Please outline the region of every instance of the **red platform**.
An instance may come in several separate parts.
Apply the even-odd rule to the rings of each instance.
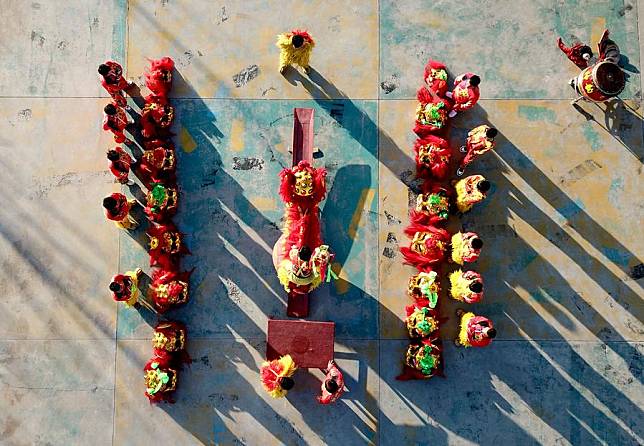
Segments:
[[[281,320],[269,319],[268,324],[268,334],[266,355],[268,360],[273,360],[287,354],[292,356],[298,368],[314,368],[325,369],[328,363],[334,356],[334,334],[335,324],[331,322]]]
[[[305,160],[312,164],[313,158],[314,121],[314,109],[308,108],[294,108],[294,120],[292,144],[292,166],[298,165],[299,161]]]

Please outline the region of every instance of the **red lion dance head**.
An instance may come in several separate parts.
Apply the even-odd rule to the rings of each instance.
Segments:
[[[326,177],[327,173],[325,169],[312,167],[308,161],[300,161],[297,166],[283,169],[280,174],[281,183],[279,192],[284,202],[307,207],[318,204],[326,196]]]
[[[417,139],[414,145],[414,150],[416,155],[415,159],[416,163],[418,176],[424,178],[432,176],[439,180],[443,180],[447,175],[452,154],[448,141],[440,137],[432,135],[428,135],[424,137]]]
[[[435,225],[443,223],[448,219],[450,206],[449,201],[449,191],[438,183],[432,183],[427,192],[418,195],[416,201],[416,205],[414,209],[410,211],[410,219],[411,223],[426,225]]]
[[[146,70],[145,77],[146,86],[156,95],[161,96],[165,98],[169,92],[172,86],[172,72],[174,68],[174,61],[169,57],[165,57],[155,60],[150,60],[150,68]]]
[[[149,244],[150,266],[159,266],[165,269],[176,269],[178,265],[179,256],[190,253],[183,242],[183,236],[173,223],[169,222],[165,224],[151,224],[146,231],[149,238]]]
[[[400,250],[405,259],[405,263],[415,266],[421,271],[430,268],[434,265],[444,260],[449,245],[450,239],[449,233],[445,229],[411,223],[405,230],[405,234],[412,238],[410,247],[401,247]]]
[[[439,96],[444,97],[447,91],[448,85],[448,76],[446,67],[443,63],[436,61],[430,59],[424,69],[424,79],[429,89],[430,89]]]

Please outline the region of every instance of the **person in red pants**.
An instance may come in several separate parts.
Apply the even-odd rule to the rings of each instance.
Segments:
[[[131,141],[125,136],[124,131],[129,124],[128,118],[124,110],[114,102],[105,105],[104,109],[103,130],[110,131],[114,134],[114,141],[119,144],[126,143],[131,143]]]
[[[133,163],[133,158],[118,145],[116,148],[108,150],[107,154],[107,158],[109,161],[109,169],[116,178],[119,183],[131,185],[135,183],[129,179],[130,168]]]
[[[475,106],[479,99],[480,93],[478,85],[480,84],[480,77],[472,73],[468,72],[461,75],[454,80],[454,88],[452,92],[447,93],[447,97],[451,98],[454,103],[452,110],[448,115],[450,117],[454,117],[459,112],[471,109]]]
[[[466,153],[465,157],[461,160],[457,173],[458,176],[463,176],[466,166],[470,164],[477,157],[495,148],[495,143],[494,139],[498,134],[498,129],[485,125],[481,125],[469,131],[466,143],[466,145],[459,148],[461,152]]]
[[[317,397],[317,401],[321,404],[329,404],[338,400],[344,392],[344,383],[343,374],[337,366],[334,360],[330,360],[327,365],[327,369],[324,371],[326,375],[321,387],[321,395]]]
[[[589,46],[584,44],[580,42],[575,43],[573,46],[569,47],[564,44],[562,39],[560,36],[557,41],[558,46],[562,52],[564,52],[570,61],[574,63],[578,68],[583,69],[587,68],[589,62],[593,56],[592,50]]]
[[[110,95],[117,105],[123,107],[128,107],[127,102],[123,94],[123,90],[127,89],[132,85],[126,81],[122,74],[123,71],[121,65],[113,61],[108,61],[98,66],[98,73],[102,76],[101,80],[101,84]]]

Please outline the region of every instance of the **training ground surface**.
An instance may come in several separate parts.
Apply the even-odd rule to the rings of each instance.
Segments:
[[[295,444],[361,445],[519,444],[634,445],[644,440],[642,371],[644,246],[642,235],[642,113],[640,67],[644,6],[642,1],[469,0],[465,1],[361,1],[0,0],[0,152],[2,195],[0,217],[0,443],[4,445]],[[403,243],[414,165],[412,160],[414,97],[428,56],[445,62],[453,75],[470,69],[482,76],[482,99],[475,109],[456,118],[450,138],[457,147],[470,127],[486,122],[500,129],[497,151],[475,162],[469,172],[485,174],[494,184],[488,200],[461,220],[462,227],[479,232],[486,243],[476,269],[484,275],[487,297],[473,311],[493,318],[500,336],[489,348],[461,350],[445,339],[445,379],[403,383],[395,381],[407,341],[402,323],[410,268],[404,267],[397,247]],[[147,57],[172,56],[178,65],[173,94],[181,203],[176,220],[192,253],[182,264],[194,268],[191,303],[167,315],[188,324],[192,365],[181,375],[175,405],[150,406],[144,395],[142,367],[151,354],[152,315],[116,306],[106,288],[113,273],[147,265],[144,234],[120,232],[103,218],[100,198],[121,188],[106,169],[111,137],[101,130],[101,109],[108,100],[97,79],[96,65],[109,58],[119,60],[140,86]],[[320,371],[300,371],[288,399],[273,400],[261,389],[257,371],[264,355],[267,318],[285,316],[285,294],[276,280],[269,253],[278,236],[283,207],[277,195],[278,172],[289,163],[293,107],[315,108],[315,144],[323,153],[315,162],[329,170],[329,195],[322,208],[323,231],[341,266],[340,280],[312,294],[311,319],[336,321],[336,356],[349,392],[332,408],[317,405]],[[595,43],[606,26],[621,48],[630,76],[624,95],[608,111],[583,103],[584,114],[569,105],[573,93],[566,81],[578,71],[555,46],[556,36]],[[284,78],[277,72],[276,34],[292,27],[307,27],[316,40],[310,77],[291,69]],[[456,333],[455,304],[443,297],[446,339]],[[138,185],[127,192],[141,197]]]

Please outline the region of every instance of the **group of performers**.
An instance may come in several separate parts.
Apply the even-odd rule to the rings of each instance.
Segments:
[[[172,308],[186,303],[189,298],[189,272],[181,271],[179,258],[188,253],[181,233],[171,220],[177,210],[179,197],[176,179],[176,152],[172,142],[170,129],[174,116],[174,108],[169,104],[168,95],[171,89],[174,63],[168,56],[157,60],[151,60],[149,69],[145,72],[145,83],[151,93],[147,96],[138,121],[138,128],[141,132],[143,153],[138,161],[120,145],[107,150],[109,168],[118,183],[130,185],[134,184],[129,175],[133,171],[148,189],[144,211],[150,223],[146,232],[149,242],[150,267],[153,267],[147,297],[151,300],[151,304],[142,296],[139,283],[142,273],[141,268],[113,276],[109,288],[115,301],[124,302],[126,306],[139,308],[141,304],[158,313],[163,313]],[[154,356],[145,366],[146,395],[152,402],[171,401],[181,363],[187,360],[185,345],[187,333],[184,325],[178,322],[161,322],[154,330]],[[126,111],[131,110],[124,94],[133,84],[124,80],[122,67],[116,62],[108,61],[98,67],[102,85],[113,99],[104,108],[103,129],[112,132],[116,144],[134,144],[125,134],[126,128],[132,123]],[[137,200],[129,200],[123,193],[114,193],[103,199],[104,215],[121,229],[134,230],[140,223],[131,215]]]
[[[475,106],[479,98],[480,77],[470,71],[455,78],[451,92],[449,90],[447,67],[441,62],[429,60],[424,71],[425,85],[417,91],[418,102],[414,131],[418,137],[414,145],[417,175],[423,182],[421,193],[417,196],[415,208],[410,211],[410,223],[404,232],[411,240],[410,245],[400,249],[406,264],[415,266],[419,272],[409,279],[407,293],[414,303],[406,307],[405,323],[411,341],[405,353],[403,373],[399,376],[399,380],[424,379],[443,374],[442,344],[437,332],[444,320],[439,314],[439,297],[441,290],[439,272],[445,261],[462,267],[478,260],[484,241],[474,232],[457,232],[451,235],[444,227],[451,213],[463,214],[471,210],[474,205],[484,200],[492,185],[481,175],[463,176],[466,168],[478,157],[494,149],[497,130],[487,125],[481,125],[469,131],[465,144],[460,148],[461,158],[457,161],[448,141],[449,119]],[[487,318],[459,310],[460,326],[456,344],[465,347],[488,345],[496,334],[492,322]],[[483,279],[477,271],[457,269],[449,275],[450,287],[449,294],[453,299],[468,304],[479,302],[483,296]],[[457,179],[446,183],[454,168]]]
[[[261,365],[260,372],[260,377],[262,386],[269,395],[274,398],[281,398],[286,396],[289,390],[293,388],[295,384],[293,377],[297,369],[297,367],[291,355],[287,354],[275,360],[270,361],[266,361]],[[316,399],[321,404],[330,404],[338,400],[344,392],[344,380],[342,372],[337,366],[334,360],[330,360],[324,372],[325,376],[321,384],[321,393]]]
[[[309,160],[301,160],[289,168],[284,168],[280,173],[280,183],[279,194],[285,206],[284,224],[281,236],[276,243],[273,250],[273,261],[279,281],[289,296],[290,300],[302,299],[321,284],[337,277],[332,270],[331,266],[334,256],[322,240],[319,203],[326,197],[326,169],[312,166]],[[315,43],[307,31],[294,30],[290,32],[278,35],[277,45],[280,50],[279,72],[283,74],[287,66],[298,65],[309,73],[309,58]],[[264,362],[260,369],[260,378],[263,388],[274,398],[283,398],[295,383],[292,377],[297,369],[294,359],[288,354],[278,359]],[[321,385],[321,395],[316,398],[320,404],[328,404],[337,401],[344,392],[344,381],[342,373],[332,359],[324,370],[325,378]]]

